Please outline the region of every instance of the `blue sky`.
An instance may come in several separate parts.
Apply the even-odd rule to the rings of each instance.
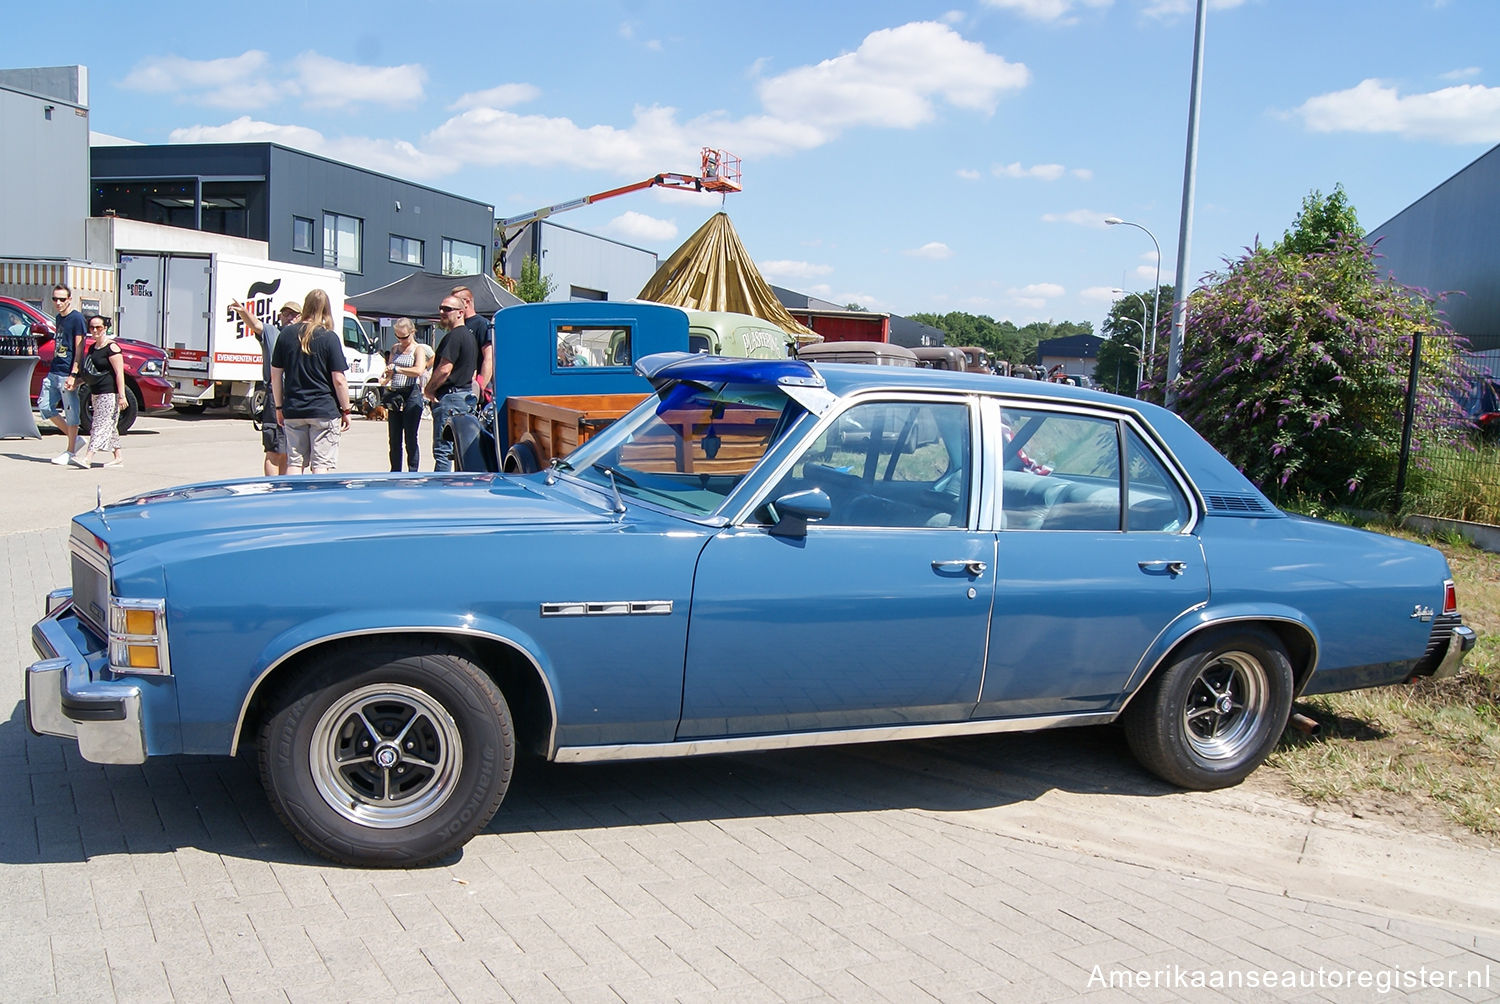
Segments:
[[[687,4],[639,0],[516,4],[267,2],[221,8],[168,0],[148,9],[82,1],[64,8],[29,5],[7,12],[11,55],[47,53],[29,65],[80,62],[89,67],[92,130],[146,143],[263,140],[282,142],[491,203],[503,217],[668,171],[696,173],[700,146],[723,147],[742,158],[744,190],[723,203],[746,245],[770,281],[832,300],[899,312],[963,310],[1014,320],[1102,321],[1115,287],[1149,290],[1157,264],[1145,233],[1101,223],[1110,214],[1143,224],[1162,242],[1162,279],[1171,282],[1176,263],[1193,27],[1192,0],[977,0],[965,5],[920,2]],[[1195,279],[1256,239],[1277,239],[1309,191],[1343,184],[1367,229],[1384,221],[1500,141],[1500,3],[1487,0],[1215,0],[1209,9],[1191,275]],[[720,205],[720,197],[649,190],[557,216],[556,221],[668,254]]]

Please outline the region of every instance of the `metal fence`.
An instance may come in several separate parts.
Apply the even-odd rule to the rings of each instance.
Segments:
[[[1450,407],[1437,419],[1450,428],[1455,419],[1462,425],[1456,434],[1431,428],[1434,409],[1425,408],[1416,384],[1424,341],[1419,335],[1407,357],[1389,360],[1392,366],[1405,366],[1407,374],[1404,423],[1393,510],[1399,512],[1500,525],[1500,383],[1490,374],[1494,363],[1484,355],[1466,355],[1470,395],[1460,402],[1462,415],[1454,416]]]

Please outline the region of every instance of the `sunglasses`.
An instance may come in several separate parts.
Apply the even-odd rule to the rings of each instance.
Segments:
[[[51,298],[53,302],[62,302],[66,301],[71,298],[67,296],[54,296]]]
[[[442,305],[439,309],[439,313],[463,310],[464,308],[458,305],[452,306]]]

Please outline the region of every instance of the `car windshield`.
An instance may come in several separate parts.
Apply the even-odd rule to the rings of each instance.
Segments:
[[[709,386],[680,382],[669,385],[578,448],[558,464],[562,470],[579,479],[619,493],[623,499],[644,501],[697,516],[713,513],[760,460],[802,409],[777,387],[764,384],[717,384]]]

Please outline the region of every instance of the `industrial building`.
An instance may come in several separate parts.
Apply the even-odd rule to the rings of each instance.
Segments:
[[[1400,283],[1437,293],[1452,292],[1442,305],[1450,325],[1478,351],[1500,350],[1500,146],[1496,146],[1368,234],[1367,240],[1374,243],[1382,271],[1391,273]]]
[[[96,146],[92,148],[90,213],[266,241],[271,260],[338,269],[346,275],[346,289],[350,295],[383,286],[414,272],[466,275],[489,271],[494,214],[491,205],[272,143],[247,143]]]

